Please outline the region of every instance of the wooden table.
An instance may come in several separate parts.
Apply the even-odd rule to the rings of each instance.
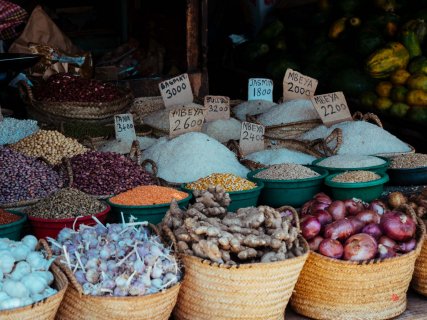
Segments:
[[[412,291],[408,293],[408,303],[407,310],[400,316],[393,320],[427,320],[427,297],[425,297]],[[297,314],[292,310],[288,307],[286,314],[286,320],[308,320],[311,319]]]

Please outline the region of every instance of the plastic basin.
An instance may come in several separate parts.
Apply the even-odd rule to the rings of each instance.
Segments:
[[[353,198],[357,198],[367,202],[374,200],[380,197],[384,189],[384,184],[389,181],[389,177],[386,173],[380,174],[381,178],[377,180],[367,182],[351,183],[347,183],[335,182],[331,180],[340,173],[336,173],[328,176],[325,180],[325,184],[329,187],[332,194],[332,198],[336,200],[343,200]]]
[[[427,185],[427,167],[420,167],[422,168],[402,169],[393,169],[391,168],[387,171],[390,178],[390,184],[399,186],[418,185]]]
[[[156,224],[160,223],[168,210],[170,206],[170,203],[161,204],[153,205],[137,206],[133,205],[124,205],[116,204],[110,201],[111,198],[106,201],[112,208],[113,219],[116,221],[121,221],[121,212],[123,215],[125,222],[129,222],[131,216],[137,218],[133,221],[148,221],[149,223]],[[187,197],[179,201],[178,202],[179,207],[182,208],[186,207],[192,197],[191,192]]]
[[[240,208],[252,207],[257,206],[258,200],[261,192],[264,186],[264,182],[257,182],[257,186],[253,189],[240,191],[232,191],[227,193],[230,195],[231,202],[227,210],[229,212],[236,212]],[[188,184],[182,184],[181,189],[186,192],[192,194],[193,190],[185,187]]]
[[[379,174],[383,174],[386,173],[388,168],[390,164],[390,159],[382,157],[378,157],[376,158],[380,158],[385,161],[385,163],[380,165],[364,167],[354,168],[344,168],[326,167],[319,165],[320,162],[328,158],[323,158],[317,159],[312,162],[312,165],[328,170],[330,174],[339,173],[347,171],[354,171],[358,170],[371,171]]]
[[[21,219],[11,223],[0,225],[0,238],[8,238],[8,239],[17,241],[21,239],[22,232],[25,224],[27,220],[27,215],[24,213],[13,210],[5,210],[8,212],[19,216],[22,217]]]
[[[264,187],[261,191],[259,202],[262,205],[268,205],[272,207],[279,207],[284,205],[288,205],[298,207],[300,206],[312,198],[316,193],[320,192],[322,187],[324,178],[328,175],[328,171],[325,169],[308,165],[305,166],[320,174],[320,176],[309,178],[294,180],[283,180],[261,179],[254,177],[257,173],[266,169],[264,168],[249,172],[247,176],[249,180],[257,183],[261,182],[264,183]]]
[[[35,217],[31,217],[31,215],[28,215],[28,220],[30,225],[31,231],[38,239],[48,237],[56,238],[59,232],[65,227],[78,229],[81,224],[92,226],[96,224],[95,220],[92,217],[92,215],[77,218],[55,219],[47,219]],[[103,211],[94,215],[100,222],[105,223],[107,219],[107,216],[111,209],[111,207],[107,204],[107,208]]]

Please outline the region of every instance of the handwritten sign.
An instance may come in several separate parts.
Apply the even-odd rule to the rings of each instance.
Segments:
[[[132,114],[128,113],[124,114],[114,115],[115,128],[116,140],[121,141],[132,141],[136,139],[135,127],[134,126],[133,118]]]
[[[248,82],[248,100],[260,100],[273,101],[273,82],[271,79],[261,78],[250,78]]]
[[[328,127],[332,125],[340,122],[352,120],[351,114],[345,98],[343,92],[333,92],[335,93],[330,93],[316,96],[312,97],[311,100],[323,123]]]
[[[209,95],[204,98],[204,105],[207,111],[206,116],[206,122],[214,121],[215,120],[222,119],[226,120],[230,118],[230,101],[229,97],[221,96],[213,96]]]
[[[304,75],[298,72],[291,69],[287,69],[283,81],[283,99],[284,101],[296,99],[305,99],[309,100],[313,97],[318,84],[318,80]]]
[[[159,87],[160,91],[162,97],[166,108],[176,105],[185,104],[193,102],[193,95],[189,78],[187,73],[181,75],[165,81],[159,83]]]
[[[205,118],[206,109],[198,108],[174,108],[169,111],[169,119],[170,137],[175,137],[182,134],[189,132],[201,131]]]
[[[263,126],[248,122],[242,122],[240,139],[239,143],[241,151],[242,151],[243,155],[246,155],[257,151],[264,150],[264,139],[265,127]]]

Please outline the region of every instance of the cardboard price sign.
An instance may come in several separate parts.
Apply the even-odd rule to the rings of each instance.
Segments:
[[[162,97],[166,108],[176,105],[185,104],[193,102],[193,95],[189,78],[187,73],[181,75],[165,81],[159,83],[159,87],[160,91]]]
[[[250,78],[248,82],[248,100],[260,100],[273,101],[273,82],[271,79],[261,78]]]
[[[318,80],[304,75],[298,72],[291,69],[287,69],[283,81],[283,99],[284,101],[296,99],[304,99],[308,100],[313,97],[318,84]]]
[[[244,155],[257,151],[264,150],[264,139],[265,127],[263,126],[248,122],[242,122],[240,139],[239,144],[241,150]]]
[[[205,97],[204,102],[204,106],[207,110],[206,117],[206,122],[214,121],[215,120],[222,119],[226,120],[230,118],[230,98],[223,96],[213,96],[209,95]]]
[[[174,108],[169,111],[169,129],[170,137],[175,137],[185,133],[190,132],[201,131],[205,118],[206,109],[198,108]]]
[[[330,93],[316,96],[312,97],[311,100],[323,123],[328,127],[334,124],[341,122],[352,120],[351,114],[345,98],[343,92],[333,92],[335,93]]]
[[[132,114],[128,113],[124,114],[114,115],[115,128],[116,140],[121,141],[130,141],[130,142],[136,139],[135,127],[134,126],[133,118]]]

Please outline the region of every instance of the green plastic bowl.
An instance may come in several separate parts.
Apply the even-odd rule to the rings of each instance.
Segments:
[[[389,177],[386,173],[378,174],[382,177],[377,180],[367,182],[353,183],[345,183],[335,182],[331,180],[340,173],[336,173],[328,176],[325,180],[325,184],[329,187],[332,194],[332,198],[336,200],[343,200],[347,199],[356,198],[360,199],[366,202],[369,202],[376,199],[380,197],[384,189],[384,184],[389,181]]]
[[[388,168],[390,164],[390,159],[382,157],[378,157],[376,158],[380,158],[385,161],[385,163],[380,165],[366,167],[354,168],[342,168],[328,167],[322,166],[317,163],[319,163],[325,159],[327,159],[326,157],[324,158],[317,159],[312,162],[312,165],[328,170],[330,174],[339,173],[347,171],[354,171],[359,170],[370,171],[374,172],[378,174],[382,174],[386,173]]]
[[[325,169],[313,166],[307,165],[305,166],[320,174],[320,176],[310,178],[294,180],[283,180],[261,179],[255,177],[256,174],[261,171],[267,169],[265,168],[249,172],[247,176],[249,180],[257,183],[262,182],[264,183],[264,187],[261,191],[259,203],[263,205],[268,205],[276,208],[284,205],[288,205],[298,207],[302,205],[313,197],[316,193],[320,192],[322,187],[324,178],[328,175],[328,171]]]
[[[12,210],[5,210],[8,212],[19,216],[23,218],[14,222],[8,224],[0,225],[0,238],[8,238],[8,239],[17,241],[21,239],[22,232],[25,224],[27,221],[27,215],[24,213]]]
[[[126,223],[129,222],[131,216],[135,217],[137,222],[146,221],[153,224],[157,224],[160,223],[168,210],[170,206],[170,203],[160,204],[155,205],[137,206],[122,205],[116,204],[112,202],[108,198],[107,202],[111,207],[113,216],[115,221],[122,221],[121,214],[122,212]],[[182,208],[186,207],[192,197],[191,192],[187,197],[179,201],[178,202],[179,207]]]
[[[239,191],[228,192],[231,198],[231,202],[227,210],[229,212],[236,212],[239,208],[253,207],[257,206],[258,200],[261,192],[264,186],[264,182],[257,182],[257,186],[254,188],[249,190]],[[187,183],[181,185],[181,189],[186,192],[192,194],[193,190],[185,187]]]
[[[427,185],[427,167],[420,167],[422,168],[402,169],[397,169],[389,168],[388,173],[390,180],[390,185],[403,186],[407,186],[411,185],[415,186],[420,185]]]

